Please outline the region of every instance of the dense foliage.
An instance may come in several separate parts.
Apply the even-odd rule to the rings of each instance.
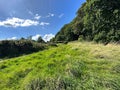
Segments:
[[[0,41],[0,58],[9,57],[13,57],[18,56],[24,54],[26,54],[34,52],[41,50],[43,50],[45,47],[43,44],[28,40],[3,40],[5,41]]]
[[[112,42],[116,42],[120,40],[120,0],[87,0],[81,7],[78,11],[77,14],[76,18],[70,23],[64,26],[57,34],[53,40],[56,41],[70,41],[77,40],[79,38],[86,40],[93,40],[97,42],[107,43]]]
[[[39,36],[37,42],[40,43],[45,43],[45,41],[41,38],[43,37]]]

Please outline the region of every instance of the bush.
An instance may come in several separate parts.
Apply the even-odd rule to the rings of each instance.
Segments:
[[[80,35],[78,39],[78,41],[83,41],[84,40],[83,37],[84,39],[83,35]]]
[[[16,41],[10,40],[12,41],[8,40],[3,40],[5,41],[0,41],[0,58],[2,58],[9,57],[9,58],[18,56],[23,54],[27,54],[41,50],[45,49],[45,44],[39,43],[34,42],[29,40],[14,40]]]

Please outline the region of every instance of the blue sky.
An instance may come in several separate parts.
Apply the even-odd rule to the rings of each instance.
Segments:
[[[22,37],[26,38],[29,36],[33,36],[33,39],[35,39],[40,36],[42,36],[44,40],[49,40],[49,38],[53,37],[61,28],[64,24],[68,23],[76,16],[76,12],[79,8],[84,1],[85,3],[85,0],[8,0],[0,0],[0,40],[7,39],[18,39]]]

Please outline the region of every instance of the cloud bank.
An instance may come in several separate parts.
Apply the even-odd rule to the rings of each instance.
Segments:
[[[45,42],[50,41],[52,38],[56,36],[52,34],[45,34],[45,35],[36,34],[36,35],[32,36],[32,40],[34,40],[37,41],[39,37],[42,37],[42,38]],[[16,37],[7,38],[6,40],[17,40],[18,38]],[[42,36],[43,36],[43,37]]]
[[[42,35],[38,34],[34,36],[32,36],[32,40],[33,40],[37,41],[39,37],[42,37],[40,36]]]
[[[0,26],[7,27],[24,27],[35,26],[40,25],[43,26],[48,25],[51,23],[44,22],[40,22],[36,20],[26,19],[22,19],[14,17],[13,18],[9,18],[4,21],[0,21]],[[38,15],[36,15],[36,19],[39,19],[41,17]]]
[[[40,34],[36,34],[35,36],[32,36],[32,40],[33,40],[37,41],[39,37],[42,37],[42,39],[46,42],[51,40],[49,39],[51,39],[56,36],[52,34],[46,34],[43,36],[43,38]]]
[[[7,40],[17,40],[17,37],[10,37],[12,38],[7,38]]]
[[[52,34],[45,34],[43,38],[43,40],[46,42],[51,40],[49,39],[51,39],[56,36]]]
[[[14,17],[13,18],[9,18],[4,21],[0,21],[0,26],[9,27],[22,27],[35,26],[39,24],[39,22],[37,21],[32,20],[28,19],[22,19]]]

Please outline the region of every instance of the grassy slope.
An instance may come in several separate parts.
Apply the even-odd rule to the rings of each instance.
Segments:
[[[96,44],[85,42],[82,43],[78,42],[72,42],[66,45],[60,45],[57,47],[53,47],[47,50],[46,50],[36,53],[16,58],[10,59],[4,61],[0,61],[0,89],[3,90],[54,90],[120,90],[120,45],[108,44],[110,45],[105,46],[100,44]]]

